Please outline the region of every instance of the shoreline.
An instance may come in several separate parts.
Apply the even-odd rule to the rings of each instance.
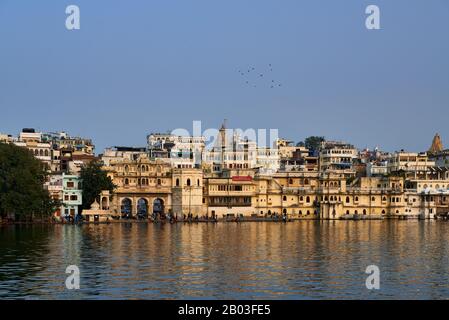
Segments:
[[[148,219],[143,220],[133,219],[126,219],[103,221],[84,221],[80,223],[58,222],[52,221],[44,222],[46,221],[24,222],[0,222],[0,227],[5,226],[19,226],[40,225],[44,226],[55,225],[70,225],[115,224],[122,224],[120,223],[129,224],[191,224],[208,223],[212,224],[223,223],[258,223],[262,222],[277,223],[286,223],[302,221],[392,221],[438,221],[436,220],[444,221],[448,220],[443,218],[426,219],[422,219],[418,217],[411,216],[409,217],[386,217],[358,218],[351,217],[351,218],[328,219],[312,218],[291,218],[285,221],[281,219],[275,219],[253,218],[234,220],[229,219],[207,220],[202,219],[189,221],[187,220],[181,220],[173,222],[166,220],[155,221]]]

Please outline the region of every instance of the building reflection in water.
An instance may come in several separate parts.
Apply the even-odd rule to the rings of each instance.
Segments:
[[[187,299],[192,298],[269,299],[344,298],[348,299],[371,298],[449,298],[448,244],[449,223],[437,221],[310,221],[286,223],[157,224],[129,223],[74,226],[66,225],[50,226],[43,232],[34,227],[27,231],[8,228],[0,228],[0,293],[5,297],[77,299],[81,298],[98,299]],[[81,272],[81,290],[65,290],[65,268],[72,264],[78,265]],[[379,266],[381,273],[381,290],[371,291],[365,288],[366,267],[373,264]]]

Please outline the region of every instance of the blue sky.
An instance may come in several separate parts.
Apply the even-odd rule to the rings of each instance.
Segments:
[[[449,147],[449,0],[397,0],[393,1],[371,0],[245,0],[84,1],[80,0],[62,1],[0,0],[0,132],[16,134],[24,127],[33,127],[45,131],[65,130],[70,133],[94,138],[98,152],[110,145],[145,145],[146,133],[180,128],[191,129],[193,120],[202,120],[203,128],[218,127],[226,117],[231,128],[278,128],[281,136],[298,141],[310,135],[323,135],[330,139],[346,140],[361,148],[378,146],[389,151],[404,149],[422,151],[429,147],[434,134],[438,131]],[[65,28],[65,7],[71,4],[79,5],[81,13],[81,30],[69,31]],[[381,30],[366,30],[365,25],[365,7],[370,4],[379,5],[381,12]],[[254,73],[243,76],[237,71],[255,67]],[[259,71],[266,76],[258,78]],[[272,81],[279,85],[271,88]]]

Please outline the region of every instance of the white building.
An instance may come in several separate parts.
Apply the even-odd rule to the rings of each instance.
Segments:
[[[150,158],[157,159],[168,159],[167,161],[175,168],[199,168],[202,162],[202,158],[205,147],[205,137],[199,136],[180,136],[169,134],[153,133],[147,136],[148,150]]]
[[[143,147],[123,147],[115,146],[117,147],[106,148],[103,153],[100,157],[105,166],[110,166],[111,160],[136,160],[142,156],[147,156],[147,150]]]
[[[30,128],[25,128],[20,132],[18,140],[13,142],[15,145],[29,149],[34,155],[38,159],[47,164],[50,168],[52,159],[51,152],[51,144],[47,142],[42,141],[42,132],[35,132],[35,130]]]
[[[393,154],[388,160],[388,173],[403,171],[409,173],[413,173],[417,175],[424,174],[430,170],[430,168],[435,166],[435,161],[429,159],[426,152],[420,153],[400,151]]]
[[[353,160],[357,159],[358,153],[357,149],[353,146],[349,144],[342,142],[330,141],[326,141],[322,143],[320,154],[320,168],[322,171],[331,170],[343,170],[352,168]]]

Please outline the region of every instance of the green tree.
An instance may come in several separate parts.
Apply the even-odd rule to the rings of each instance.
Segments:
[[[307,148],[312,151],[316,151],[319,150],[321,143],[325,141],[325,138],[321,136],[309,136],[311,137],[307,137],[304,142],[306,148]]]
[[[80,176],[82,183],[82,209],[89,209],[92,203],[97,200],[102,190],[108,190],[112,193],[116,186],[113,183],[111,179],[107,175],[106,171],[102,169],[102,164],[97,161],[93,161],[81,168]]]
[[[0,143],[0,214],[4,217],[11,214],[17,220],[32,220],[34,216],[39,215],[42,217],[51,215],[55,210],[58,203],[52,200],[47,189],[44,188],[44,184],[47,178],[47,168],[45,164],[34,157],[32,153],[27,149],[11,144]]]

